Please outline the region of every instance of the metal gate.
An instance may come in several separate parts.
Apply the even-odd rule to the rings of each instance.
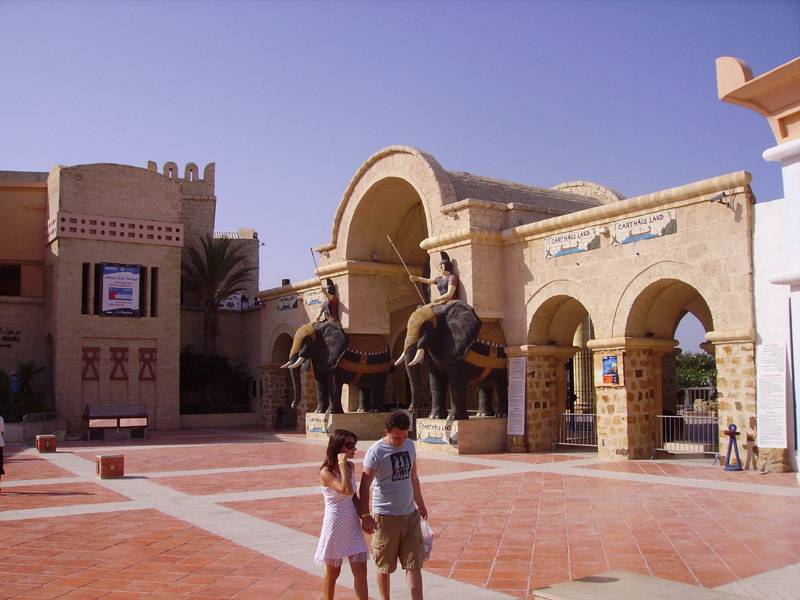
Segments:
[[[559,445],[570,446],[597,447],[597,414],[593,413],[576,413],[567,412],[556,415],[553,430],[555,437],[553,444],[554,448]]]
[[[703,415],[658,415],[658,442],[656,450],[666,451],[672,453],[719,454],[719,431],[718,416],[714,413]]]

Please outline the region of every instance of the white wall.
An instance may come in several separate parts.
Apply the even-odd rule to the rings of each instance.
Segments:
[[[792,238],[787,238],[786,225],[791,204],[787,199],[756,203],[754,213],[754,284],[757,337],[757,354],[765,344],[781,344],[785,347],[787,370],[786,393],[787,446],[793,450],[791,454],[794,470],[798,469],[798,458],[794,424],[795,420],[793,385],[791,370],[792,352],[790,325],[790,287],[783,284],[777,284],[770,282],[778,273],[786,271],[793,259]],[[795,314],[793,319],[800,320],[800,315]]]

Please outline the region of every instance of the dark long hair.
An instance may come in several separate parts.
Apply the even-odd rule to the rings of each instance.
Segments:
[[[339,473],[338,462],[338,454],[344,451],[344,446],[351,437],[356,444],[358,440],[356,435],[350,431],[342,429],[337,429],[332,432],[329,440],[326,452],[326,458],[321,468],[326,468],[335,473]]]

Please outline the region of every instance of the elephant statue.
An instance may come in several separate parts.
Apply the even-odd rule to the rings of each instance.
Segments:
[[[392,368],[389,349],[382,335],[347,335],[337,320],[330,319],[323,322],[311,322],[300,327],[295,334],[289,360],[281,367],[290,369],[294,392],[291,408],[296,409],[301,404],[301,366],[305,363],[313,364],[317,396],[317,413],[343,414],[341,399],[342,384],[357,386],[359,390],[359,403],[358,412],[382,412],[384,408],[384,395],[387,376]]]
[[[445,304],[424,305],[418,308],[409,317],[403,355],[395,362],[396,367],[405,361],[412,395],[411,408],[415,406],[414,389],[419,377],[419,371],[415,366],[424,361],[429,368],[432,405],[430,419],[450,418],[457,420],[467,419],[466,402],[467,387],[471,384],[479,386],[479,407],[478,416],[507,416],[506,358],[503,333],[498,323],[483,324],[470,305],[460,301],[452,301]],[[445,410],[446,393],[449,389],[452,401],[449,416]],[[498,409],[495,414],[493,403],[493,389],[497,393]]]

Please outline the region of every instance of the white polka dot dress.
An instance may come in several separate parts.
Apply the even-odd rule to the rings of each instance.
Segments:
[[[317,564],[327,564],[341,565],[342,559],[350,557],[351,562],[366,562],[368,555],[368,549],[361,528],[360,519],[352,499],[352,495],[344,495],[330,488],[323,486],[321,487],[325,502],[325,509],[320,538],[314,558]],[[355,483],[351,480],[352,491],[355,492]]]

